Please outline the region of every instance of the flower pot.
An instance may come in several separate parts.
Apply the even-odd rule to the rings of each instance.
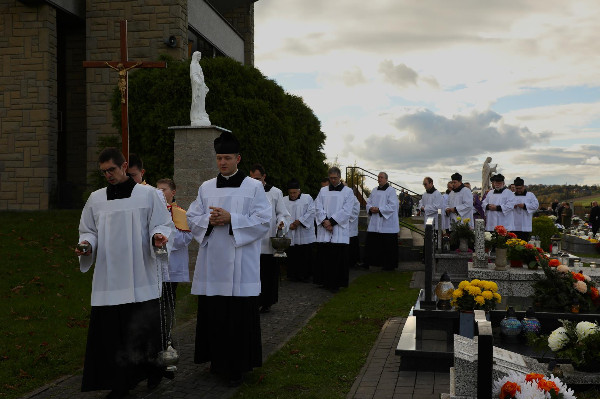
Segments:
[[[495,253],[496,251],[495,268],[497,270],[506,270],[507,262],[507,249],[505,248],[496,248]]]
[[[468,252],[468,239],[466,238],[460,238],[459,241],[459,248],[460,252]]]
[[[459,311],[459,335],[472,339],[474,336],[474,311]]]
[[[521,260],[510,260],[510,266],[514,268],[522,268],[523,266],[523,261]]]

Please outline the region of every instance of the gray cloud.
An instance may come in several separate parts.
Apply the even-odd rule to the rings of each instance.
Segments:
[[[416,85],[419,76],[416,71],[403,64],[394,65],[391,60],[385,60],[380,63],[379,70],[384,76],[384,80],[397,86],[404,87],[410,85]]]
[[[370,136],[357,146],[348,144],[353,147],[348,150],[371,162],[388,165],[390,168],[399,169],[430,167],[444,167],[448,165],[464,165],[476,162],[484,154],[514,151],[521,153],[531,147],[533,143],[543,143],[550,137],[549,132],[533,133],[529,129],[502,123],[502,116],[492,111],[476,112],[466,116],[461,115],[449,118],[436,114],[429,110],[420,111],[397,118],[394,125],[399,131],[407,134],[401,137],[389,135],[384,137]]]
[[[344,71],[342,74],[342,80],[345,85],[350,87],[366,83],[367,81],[363,74],[361,69],[357,67],[352,68],[354,69]]]

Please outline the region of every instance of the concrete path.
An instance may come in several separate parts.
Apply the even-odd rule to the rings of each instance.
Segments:
[[[439,393],[449,391],[449,374],[406,371],[399,371],[399,357],[395,355],[395,350],[405,319],[393,318],[386,322],[365,364],[347,397],[356,399],[369,398],[439,398]],[[151,392],[146,389],[145,382],[140,383],[136,389],[130,392],[129,398],[210,399],[226,399],[231,397],[238,389],[227,387],[226,382],[209,372],[209,363],[197,365],[193,363],[193,357],[195,330],[195,319],[178,327],[175,337],[180,356],[177,375],[173,381],[164,380],[158,388]],[[311,284],[283,281],[280,287],[279,303],[273,306],[271,313],[261,315],[261,323],[264,359],[276,351],[300,330],[319,308],[324,303],[334,295]],[[85,393],[80,393],[81,373],[76,375],[64,377],[23,397],[23,399],[45,399],[49,398],[80,399],[103,398],[108,391],[101,391]],[[350,276],[351,280],[369,271],[352,269]],[[422,279],[420,275],[413,279],[411,286],[419,286]]]

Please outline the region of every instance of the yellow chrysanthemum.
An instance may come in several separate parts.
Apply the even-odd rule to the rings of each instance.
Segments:
[[[459,216],[457,216],[456,219],[457,221],[461,221],[462,218]]]
[[[482,296],[487,300],[491,300],[493,297],[493,293],[490,291],[486,290],[482,292]]]
[[[483,296],[479,295],[477,297],[476,295],[474,299],[475,301],[475,302],[481,305],[483,305],[485,302],[485,300]]]
[[[474,296],[481,295],[481,291],[482,292],[480,288],[472,285],[465,290],[470,294]]]
[[[494,293],[496,293],[498,291],[498,287],[496,283],[494,282],[489,282],[489,287],[488,289]]]
[[[468,224],[469,223],[471,219],[469,218],[465,218],[464,220],[464,224]]]
[[[470,285],[468,281],[461,281],[459,284],[458,288],[461,289],[463,289]]]
[[[470,284],[475,286],[480,287],[481,281],[482,280],[477,279],[473,279]]]
[[[493,295],[494,299],[499,303],[501,302],[501,295],[496,292],[494,292]]]
[[[454,290],[452,295],[453,295],[454,298],[459,298],[463,296],[464,292],[462,289],[457,289],[455,290]]]

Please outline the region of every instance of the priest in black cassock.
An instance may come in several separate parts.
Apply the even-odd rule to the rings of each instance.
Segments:
[[[82,212],[79,228],[79,244],[76,253],[79,257],[81,271],[86,273],[95,261],[91,298],[91,311],[81,391],[111,390],[107,398],[122,398],[142,380],[148,379],[148,388],[155,388],[160,382],[163,370],[156,359],[161,348],[161,339],[159,298],[161,294],[161,273],[152,246],[164,246],[175,229],[170,215],[156,189],[138,184],[126,174],[127,163],[121,152],[113,147],[101,151],[99,158],[100,173],[108,180],[108,187],[96,191],[91,194]]]
[[[231,386],[241,385],[244,372],[262,365],[262,348],[258,297],[261,291],[260,266],[261,240],[269,230],[272,210],[261,182],[246,176],[237,168],[241,159],[239,142],[231,132],[224,132],[214,142],[217,164],[220,173],[217,177],[204,182],[199,188],[197,198],[190,206],[187,213],[188,224],[195,238],[200,244],[193,280],[191,293],[198,296],[198,306],[194,361],[198,363],[211,362],[210,371],[227,377]]]

